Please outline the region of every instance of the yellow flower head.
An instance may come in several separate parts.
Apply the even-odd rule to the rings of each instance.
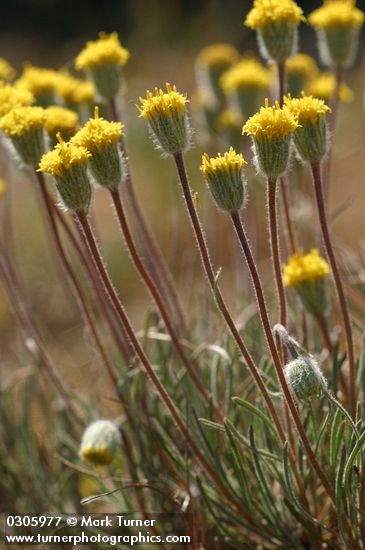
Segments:
[[[254,0],[254,4],[253,7],[248,14],[245,21],[245,25],[254,30],[261,29],[267,26],[283,24],[285,23],[298,24],[304,20],[303,11],[293,0]]]
[[[336,80],[334,74],[330,72],[323,72],[309,83],[305,90],[306,94],[314,96],[329,102],[333,96],[335,90],[336,84]],[[340,86],[339,93],[339,97],[340,101],[344,103],[350,103],[353,99],[354,95],[351,89],[344,83]]]
[[[12,109],[11,111],[0,119],[0,128],[11,138],[23,137],[31,131],[43,126],[46,120],[46,112],[42,107],[24,106]]]
[[[7,84],[0,85],[0,118],[7,114],[11,110],[16,107],[24,106],[28,106],[35,102],[35,98],[30,92],[16,88],[14,86]]]
[[[255,88],[264,89],[268,88],[270,81],[270,71],[265,68],[258,60],[251,58],[247,59],[244,59],[225,72],[220,79],[220,83],[223,90],[226,94],[230,94],[241,88]]]
[[[166,83],[166,93],[161,89],[155,88],[155,96],[152,92],[147,91],[145,99],[140,97],[141,106],[137,106],[140,112],[140,117],[141,117],[149,121],[161,116],[170,118],[176,115],[185,115],[185,105],[188,101],[187,97],[179,92],[177,90],[176,85],[172,86],[168,83]]]
[[[47,173],[57,177],[61,177],[75,166],[84,165],[86,164],[91,156],[91,154],[85,147],[79,146],[71,142],[64,143],[59,133],[58,138],[60,142],[56,145],[54,149],[43,155],[39,164],[38,171]]]
[[[308,22],[314,27],[319,30],[324,30],[333,28],[344,27],[357,28],[361,27],[364,21],[365,14],[355,6],[355,1],[349,0],[333,0],[329,1],[325,1],[323,6],[313,11],[308,18]]]
[[[243,158],[242,154],[238,154],[231,146],[229,152],[224,153],[223,157],[219,152],[217,157],[213,158],[209,157],[207,153],[204,153],[202,157],[202,163],[200,169],[205,177],[209,178],[208,177],[215,174],[220,173],[229,173],[232,169],[240,171],[247,162]]]
[[[74,104],[87,103],[91,103],[95,95],[95,92],[93,83],[89,81],[84,81],[74,77],[68,73],[61,73],[57,85],[57,93],[65,102]]]
[[[319,251],[316,249],[311,249],[309,253],[306,254],[302,251],[289,257],[287,264],[283,266],[283,277],[284,285],[288,287],[297,287],[304,283],[313,282],[324,278],[328,274],[330,273],[330,268],[327,262],[319,255]]]
[[[46,115],[45,128],[49,134],[55,134],[58,132],[70,134],[73,134],[77,129],[79,121],[79,118],[76,112],[59,106],[51,106],[46,109]]]
[[[15,76],[16,73],[12,66],[7,62],[4,58],[0,57],[0,81],[3,80],[8,81],[12,80]]]
[[[220,127],[227,128],[239,128],[241,124],[241,116],[235,110],[231,109],[225,109],[225,110],[221,112],[217,118],[217,123]]]
[[[30,65],[25,65],[21,76],[15,83],[16,86],[22,89],[28,90],[36,96],[45,93],[55,91],[59,77],[59,73],[52,69],[40,68]]]
[[[260,111],[248,119],[242,130],[242,134],[251,135],[256,140],[263,138],[273,139],[274,138],[284,138],[292,134],[299,125],[296,119],[290,111],[284,106],[282,109],[277,101],[274,106],[270,107],[268,103],[268,99],[265,99],[265,107],[261,107]]]
[[[315,77],[318,72],[318,68],[316,63],[314,59],[310,56],[306,54],[297,54],[297,55],[287,60],[286,64],[287,72],[290,74],[297,74],[301,76],[306,79],[311,79]]]
[[[85,47],[76,58],[75,65],[77,69],[83,69],[96,67],[102,65],[113,65],[124,66],[129,59],[130,55],[129,51],[122,46],[119,40],[118,34],[114,32],[108,35],[102,31],[99,35],[99,39],[95,41],[88,41]]]
[[[230,44],[222,43],[216,43],[218,44],[213,44],[206,47],[201,50],[197,58],[197,63],[203,66],[208,67],[214,67],[224,65],[229,65],[237,61],[239,57],[238,52],[235,47]]]
[[[308,124],[315,125],[319,118],[330,112],[330,109],[322,99],[315,98],[311,96],[307,96],[302,93],[302,98],[293,98],[289,96],[284,98],[284,103],[285,105],[298,121],[300,125]]]
[[[89,425],[83,434],[79,454],[81,459],[96,466],[101,465],[107,465],[111,463],[115,457],[121,444],[121,439],[119,431],[116,425],[110,421],[106,420],[97,420]]]
[[[90,118],[82,128],[77,133],[72,139],[72,142],[78,145],[85,147],[91,151],[96,149],[101,150],[111,144],[115,144],[119,141],[123,134],[122,130],[124,126],[119,122],[114,122],[108,121],[99,116],[99,108],[95,106],[95,111],[94,118]]]

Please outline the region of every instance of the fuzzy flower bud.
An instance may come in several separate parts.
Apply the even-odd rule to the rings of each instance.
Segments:
[[[309,96],[305,96],[303,93],[301,98],[284,97],[284,101],[285,105],[297,120],[299,124],[293,135],[294,142],[299,153],[303,160],[307,161],[312,164],[320,162],[325,155],[327,151],[328,144],[326,115],[330,110],[323,100]]]
[[[308,18],[309,23],[316,29],[318,35],[320,52],[323,62],[330,66],[348,67],[353,61],[356,52],[360,30],[365,18],[365,14],[360,10],[356,8],[354,0],[325,0],[323,6],[313,11]]]
[[[202,49],[199,54],[196,61],[196,75],[199,88],[207,92],[216,103],[221,101],[223,96],[221,87],[220,86],[220,79],[223,73],[239,60],[239,54],[235,47],[230,44],[219,43],[217,44],[213,44]]]
[[[328,264],[319,254],[318,249],[312,249],[306,254],[301,251],[289,257],[287,265],[283,265],[283,281],[285,286],[294,288],[298,294],[304,306],[308,312],[317,317],[324,315],[327,307],[325,280],[326,276],[330,273],[330,268]]]
[[[244,193],[245,181],[243,173],[243,168],[246,162],[241,154],[237,154],[235,150],[231,147],[222,157],[220,153],[216,158],[211,158],[205,153],[202,158],[202,163],[200,168],[216,203],[223,211],[232,212],[240,211],[244,203]]]
[[[52,148],[57,144],[57,134],[59,131],[66,140],[67,140],[73,136],[77,129],[79,122],[79,118],[76,112],[63,107],[55,106],[51,106],[46,109],[46,115],[45,128],[50,138]]]
[[[297,28],[300,22],[304,19],[302,9],[292,0],[254,0],[254,4],[247,16],[245,21],[245,25],[252,29],[257,31],[260,49],[262,54],[266,59],[273,60],[277,62],[283,61],[294,55],[297,44]]]
[[[166,83],[166,92],[155,87],[155,96],[148,90],[145,99],[140,97],[141,106],[137,106],[140,112],[140,116],[147,121],[158,146],[167,154],[172,155],[187,150],[190,144],[191,132],[186,109],[187,97],[177,91],[176,87]]]
[[[95,466],[101,466],[108,465],[112,463],[121,445],[121,438],[120,433],[117,427],[112,421],[106,420],[97,420],[89,425],[84,432],[81,442],[79,453],[80,457],[84,462],[89,463]]]
[[[55,96],[57,84],[59,77],[59,73],[53,69],[41,68],[26,64],[24,67],[23,72],[19,79],[15,82],[15,86],[22,90],[26,90],[32,93],[36,99],[36,103],[42,107],[46,107],[55,103]]]
[[[107,98],[112,98],[117,94],[121,87],[122,81],[122,69],[129,59],[130,55],[129,51],[122,46],[116,32],[109,35],[101,32],[97,41],[89,41],[76,58],[75,65],[77,69],[83,69],[88,71],[100,96]]]
[[[299,96],[309,82],[317,76],[318,72],[318,68],[316,62],[311,56],[301,53],[287,60],[286,64],[287,80],[287,91],[294,97]]]
[[[95,111],[94,118],[89,119],[87,123],[77,133],[71,141],[76,145],[85,147],[91,154],[89,161],[89,165],[91,172],[97,183],[110,189],[117,189],[124,179],[126,174],[126,170],[118,148],[118,144],[123,134],[123,125],[118,122],[111,122],[99,117],[99,109],[95,106]]]
[[[34,96],[28,91],[19,89],[11,85],[7,84],[0,84],[0,118],[7,114],[13,109],[17,107],[28,106],[32,105],[35,101]]]
[[[64,206],[72,212],[80,212],[87,213],[91,199],[91,188],[87,173],[87,166],[91,153],[84,147],[78,146],[70,142],[66,143],[63,141],[60,134],[57,135],[59,142],[54,149],[43,155],[39,165],[38,171],[50,174],[55,178],[57,188]]]
[[[13,108],[10,112],[0,119],[0,127],[10,139],[17,152],[25,164],[32,166],[37,165],[45,149],[43,128],[46,118],[46,113],[44,109],[40,107],[25,106]]]
[[[244,134],[252,136],[256,155],[255,160],[260,171],[269,178],[276,178],[285,171],[289,160],[290,144],[292,135],[298,126],[298,122],[289,110],[284,106],[282,109],[277,101],[274,106],[270,107],[266,98],[265,107],[261,107],[260,111],[250,118],[243,127],[242,132]]]
[[[224,92],[229,98],[234,107],[239,109],[245,119],[251,116],[256,112],[258,107],[262,102],[268,89],[271,78],[270,71],[265,68],[259,61],[253,58],[248,58],[241,61],[223,74],[220,80],[220,84]]]
[[[307,401],[315,397],[320,397],[327,388],[327,382],[316,360],[311,356],[301,355],[291,361],[285,366],[284,371],[285,378],[292,395],[299,401]]]

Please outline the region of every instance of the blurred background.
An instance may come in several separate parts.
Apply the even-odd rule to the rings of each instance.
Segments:
[[[73,60],[87,40],[96,39],[99,31],[118,32],[122,43],[131,51],[131,58],[125,69],[127,85],[123,113],[133,178],[140,202],[178,284],[179,290],[189,321],[199,324],[209,339],[209,312],[214,310],[202,276],[198,257],[177,184],[174,167],[169,159],[162,159],[150,141],[145,123],[139,118],[135,105],[145,90],[168,82],[175,83],[180,91],[192,94],[196,86],[194,64],[200,49],[215,42],[230,42],[241,52],[257,52],[255,34],[242,25],[252,2],[233,0],[171,0],[163,2],[155,0],[136,1],[130,0],[14,0],[1,2],[0,35],[0,56],[6,58],[20,74],[25,60],[37,66],[73,69]],[[85,338],[79,316],[56,264],[30,176],[18,170],[13,161],[12,174],[17,174],[9,190],[10,199],[0,206],[11,210],[18,269],[30,307],[59,363],[60,371],[73,372],[73,386],[83,392],[83,384],[89,385],[90,377],[97,392],[95,383],[102,375]],[[364,81],[364,35],[355,64],[346,80],[354,93],[354,101],[340,106],[333,165],[333,180],[330,201],[336,245],[350,261],[352,250],[360,259],[364,251],[364,172],[365,132],[363,99]],[[192,150],[186,155],[193,188],[198,194],[199,209],[206,228],[215,265],[223,267],[221,282],[236,315],[250,315],[250,290],[228,222],[216,210],[202,181],[198,166],[204,147],[197,129]],[[93,209],[94,222],[114,281],[136,327],[141,329],[150,300],[128,259],[107,196],[99,189],[95,194]],[[243,215],[249,220],[249,233],[255,247],[259,266],[271,289],[271,280],[265,224],[264,184],[260,179],[253,178],[247,186],[251,195],[253,185],[260,189],[255,194],[256,204],[249,203]],[[19,334],[14,316],[4,292],[0,288],[0,357],[8,373],[19,358]],[[319,243],[315,212],[312,206],[309,187],[308,195],[297,200],[291,189],[292,207],[308,224],[308,233],[299,244],[307,249]],[[315,32],[303,23],[300,28],[300,50],[318,58]],[[319,1],[299,2],[306,14],[320,5]],[[357,6],[364,10],[365,2],[361,1]],[[249,151],[249,141],[246,139],[245,151]]]

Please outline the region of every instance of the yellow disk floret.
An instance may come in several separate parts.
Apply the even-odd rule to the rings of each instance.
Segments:
[[[176,85],[172,86],[168,83],[166,83],[166,93],[161,89],[155,88],[155,95],[151,92],[147,90],[146,98],[139,97],[141,106],[137,106],[140,112],[140,117],[141,117],[147,120],[152,120],[160,116],[171,117],[177,114],[184,115],[185,111],[185,105],[188,101],[187,97],[179,92],[177,90]]]
[[[284,98],[284,103],[285,105],[298,121],[300,125],[309,124],[316,125],[317,119],[329,113],[330,109],[324,100],[304,95],[304,92],[301,98],[293,98],[289,96]]]
[[[59,95],[65,102],[70,103],[78,104],[83,103],[90,103],[93,99],[95,95],[95,92],[93,83],[89,81],[84,81],[74,77],[67,73],[61,73],[59,79],[57,83],[57,92]]]
[[[251,136],[256,140],[260,140],[260,138],[266,138],[270,139],[277,138],[283,138],[292,134],[299,125],[296,119],[290,111],[285,107],[282,109],[277,101],[275,105],[270,107],[267,98],[265,101],[265,107],[261,107],[260,111],[248,119],[242,130],[242,133]]]
[[[23,107],[18,107],[13,109],[6,115],[1,118],[0,123],[0,128],[11,138],[15,138],[24,136],[32,130],[43,126],[46,120],[46,111],[40,107],[25,106]]]
[[[129,59],[130,55],[129,51],[122,46],[119,40],[118,34],[114,32],[108,35],[103,32],[99,33],[99,39],[95,41],[89,41],[76,58],[75,65],[77,69],[82,69],[91,68],[102,65],[113,65],[124,66]]]
[[[247,164],[242,155],[237,153],[231,146],[229,152],[224,153],[223,157],[219,152],[217,157],[213,158],[209,157],[207,153],[204,153],[202,157],[202,163],[200,169],[206,178],[217,173],[230,172],[231,169],[234,168],[241,170],[245,164]]]
[[[230,94],[240,88],[259,88],[264,89],[268,88],[270,81],[270,73],[260,62],[252,58],[250,59],[244,59],[223,74],[220,80],[221,87],[226,94]]]
[[[97,447],[91,445],[86,447],[83,447],[80,453],[81,458],[84,462],[92,464],[96,466],[102,466],[108,465],[112,462],[114,457],[112,452],[104,445]]]
[[[30,65],[26,65],[20,78],[16,81],[15,85],[22,89],[28,90],[36,96],[46,92],[55,91],[59,77],[59,73],[52,69],[40,68]]]
[[[288,263],[283,266],[283,280],[286,287],[295,287],[302,284],[322,279],[331,272],[328,264],[320,255],[318,249],[311,249],[309,253],[306,254],[302,251],[289,257]]]
[[[8,84],[0,85],[0,118],[5,115],[14,108],[22,106],[28,106],[33,104],[35,100],[34,96],[30,92],[16,88],[13,86]]]
[[[336,85],[336,80],[334,74],[330,72],[323,72],[309,83],[305,90],[307,94],[316,97],[320,98],[326,101],[330,101],[335,91]],[[344,103],[350,103],[353,99],[354,95],[351,89],[344,83],[340,86],[339,93],[339,97],[340,101]]]
[[[253,7],[248,14],[245,21],[245,25],[254,30],[263,28],[270,25],[277,25],[285,23],[299,24],[304,18],[302,9],[292,0],[254,0],[254,4]]]
[[[318,30],[324,30],[333,28],[344,27],[359,28],[363,23],[365,18],[365,14],[355,6],[355,1],[349,0],[334,0],[325,2],[323,6],[313,11],[308,18],[308,22]]]
[[[4,58],[0,57],[0,81],[3,80],[8,81],[12,80],[15,76],[16,73],[12,66],[7,62]]]
[[[120,122],[108,121],[99,116],[99,111],[98,107],[95,107],[95,111],[94,118],[90,118],[82,128],[77,133],[72,140],[74,144],[83,146],[90,150],[99,149],[103,149],[110,144],[117,143],[123,135],[123,126]]]
[[[70,142],[65,143],[61,140],[54,149],[43,155],[39,164],[38,171],[44,172],[52,175],[56,177],[61,177],[74,166],[86,164],[91,156],[91,154],[85,147],[79,146]]]
[[[74,133],[77,129],[79,122],[79,118],[76,112],[59,106],[51,106],[46,109],[46,117],[45,127],[47,131],[51,134],[55,134],[58,132],[66,132],[70,134]]]
[[[310,56],[306,54],[297,54],[297,55],[287,60],[286,65],[287,70],[289,74],[298,74],[304,78],[309,79],[314,78],[318,72],[318,68],[316,63],[314,59]]]
[[[222,43],[216,43],[218,44],[213,44],[206,47],[201,50],[197,58],[197,63],[203,66],[210,67],[232,64],[238,60],[239,56],[238,52],[235,47],[230,44]]]

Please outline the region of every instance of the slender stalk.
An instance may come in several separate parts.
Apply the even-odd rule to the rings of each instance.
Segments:
[[[280,246],[278,230],[277,207],[277,180],[275,179],[268,178],[267,185],[267,200],[269,220],[270,243],[273,269],[275,278],[279,304],[279,320],[281,325],[286,326],[287,320],[287,314],[285,292],[283,283],[281,269]]]
[[[352,416],[355,418],[356,412],[356,382],[355,361],[353,335],[350,316],[347,302],[339,270],[333,248],[328,226],[324,201],[321,177],[320,167],[319,163],[311,165],[315,190],[318,213],[322,234],[327,255],[330,263],[339,302],[345,333],[349,364],[349,403]]]
[[[249,523],[252,524],[252,519],[240,502],[236,499],[222,482],[219,476],[210,465],[192,437],[183,417],[180,412],[175,406],[164,386],[161,382],[148,358],[140,344],[123,306],[118,297],[105,267],[96,242],[93,232],[86,215],[79,211],[75,216],[80,228],[80,232],[87,245],[98,272],[102,286],[111,301],[120,321],[123,325],[134,348],[146,372],[183,436],[186,440],[195,455],[203,467],[222,493],[242,514]]]
[[[290,216],[289,203],[287,191],[287,180],[283,175],[280,179],[280,189],[281,191],[283,208],[285,220],[288,240],[289,244],[290,253],[294,255],[297,250],[297,246],[296,243],[295,234],[292,222]]]
[[[259,308],[260,315],[268,345],[272,356],[279,381],[301,440],[311,463],[329,497],[336,508],[336,499],[335,494],[326,476],[316,458],[306,434],[297,408],[287,384],[275,342],[272,332],[264,295],[260,279],[251,251],[241,220],[238,212],[232,212],[231,218],[245,258],[249,269],[254,287]]]
[[[73,418],[77,423],[82,425],[84,421],[79,411],[73,402],[65,383],[48,354],[38,329],[34,321],[34,316],[30,314],[23,298],[22,293],[18,285],[16,273],[7,254],[0,256],[0,275],[2,278],[10,300],[18,318],[22,329],[26,337],[30,337],[35,343],[35,351],[32,353],[39,358],[43,367],[51,381],[64,401],[66,406]]]
[[[96,328],[94,320],[88,306],[80,284],[70,263],[67,257],[61,240],[58,231],[50,201],[50,198],[46,189],[45,182],[43,174],[39,172],[35,172],[38,181],[41,194],[45,207],[53,241],[61,263],[69,279],[78,302],[86,324],[88,327],[93,338],[99,354],[113,384],[116,387],[118,383],[118,378],[105,350]]]
[[[361,473],[360,497],[359,502],[360,516],[359,521],[360,535],[363,548],[365,548],[365,467],[363,466]]]
[[[203,385],[195,368],[188,358],[181,344],[179,337],[174,328],[173,322],[171,320],[160,293],[152,278],[148,272],[138,252],[131,233],[125,211],[118,190],[110,190],[111,197],[116,211],[120,227],[133,262],[137,270],[152,296],[159,310],[177,353],[180,359],[187,370],[189,375],[194,383],[197,389],[207,403],[211,402],[211,398]],[[222,421],[224,417],[222,413],[217,406],[213,404],[214,411],[217,417]]]
[[[159,247],[147,223],[137,199],[133,184],[130,170],[128,165],[127,176],[124,187],[133,219],[134,219],[139,243],[143,253],[148,270],[163,299],[168,310],[176,326],[184,335],[188,335],[188,329],[185,318],[174,283],[162,255]],[[115,99],[111,97],[110,102],[110,108],[112,115],[115,120],[119,120],[119,117]],[[120,142],[120,149],[127,163],[128,163],[128,157],[123,137]]]
[[[123,357],[126,364],[131,364],[135,356],[134,352],[126,337],[124,332],[119,329],[117,321],[115,317],[115,313],[111,305],[100,288],[98,276],[93,263],[83,249],[60,211],[49,196],[50,203],[52,203],[53,215],[57,218],[74,249],[86,272],[90,279],[101,309],[110,329],[111,333],[120,353]]]
[[[279,102],[281,107],[283,104],[283,99],[285,94],[286,88],[286,62],[284,59],[283,61],[277,62],[278,84]]]
[[[284,443],[287,439],[276,411],[270,396],[258,370],[241,336],[227,307],[216,281],[214,270],[211,262],[208,249],[199,218],[197,214],[188,181],[182,154],[178,153],[174,157],[183,193],[187,207],[200,253],[204,269],[213,295],[216,301],[217,305],[235,340],[238,347],[241,352],[264,399],[276,427],[281,441]]]

